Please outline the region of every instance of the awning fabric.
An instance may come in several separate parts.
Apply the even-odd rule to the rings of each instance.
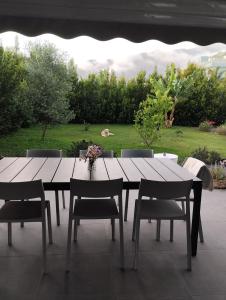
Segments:
[[[71,38],[83,35],[91,36],[100,40],[106,40],[118,37],[124,38],[136,42],[140,42],[152,39],[156,39],[168,43],[175,43],[183,41],[191,41],[201,45],[205,45],[217,42],[226,43],[226,0],[117,0],[0,0],[0,32],[11,31],[16,31],[31,36],[35,36],[44,33],[52,33],[65,38]]]

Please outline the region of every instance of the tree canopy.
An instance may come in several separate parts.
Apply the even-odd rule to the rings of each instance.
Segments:
[[[62,54],[51,44],[29,44],[29,56],[26,61],[27,77],[27,83],[29,87],[26,95],[32,106],[32,115],[34,122],[42,124],[43,130],[42,138],[44,139],[46,130],[48,125],[59,123],[65,123],[73,118],[73,114],[70,110],[68,95],[71,88],[70,73],[64,58]]]

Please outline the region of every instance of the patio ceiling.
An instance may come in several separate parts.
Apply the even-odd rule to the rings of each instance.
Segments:
[[[117,37],[121,37],[136,42],[140,42],[151,39],[157,39],[167,43],[174,43],[184,41],[192,41],[199,44],[204,45],[216,42],[221,42],[226,43],[226,5],[225,0],[114,0],[1,0],[0,5],[0,32],[12,30],[31,36],[38,35],[44,33],[53,33],[66,38],[76,37],[82,35],[87,35],[102,40],[106,40]]]

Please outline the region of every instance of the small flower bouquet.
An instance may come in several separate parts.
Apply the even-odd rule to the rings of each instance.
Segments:
[[[80,157],[86,161],[88,160],[88,162],[89,166],[88,166],[91,171],[93,168],[94,163],[97,158],[102,155],[103,150],[102,149],[99,145],[97,145],[93,144],[95,145],[90,145],[88,148],[86,154],[84,155],[86,156]]]

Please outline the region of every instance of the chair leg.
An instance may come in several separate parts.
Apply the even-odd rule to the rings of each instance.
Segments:
[[[132,241],[135,241],[136,230],[135,226],[136,228],[135,224],[136,226],[136,218],[137,206],[137,202],[135,202],[134,213],[133,224],[132,237]]]
[[[65,202],[65,194],[63,189],[62,191],[62,197],[63,209],[67,208],[66,207]]]
[[[139,241],[140,225],[140,220],[137,216],[136,218],[136,223],[135,228],[136,226],[135,230],[136,232],[135,247],[135,251],[133,265],[133,269],[136,270],[137,270],[138,263],[139,247]]]
[[[200,242],[203,243],[204,243],[204,239],[202,225],[201,218],[200,216],[199,229],[199,234]]]
[[[181,201],[181,207],[184,214],[186,214],[185,208],[185,204],[184,201]]]
[[[172,220],[170,220],[170,242],[173,242],[174,226],[174,221]]]
[[[59,195],[57,189],[55,192],[56,209],[56,212],[57,226],[61,225],[60,224],[60,219],[59,204]]]
[[[67,244],[66,262],[66,272],[69,272],[70,268],[69,267],[70,260],[71,250],[71,243],[72,227],[72,219],[69,215],[68,233]],[[76,224],[76,219],[74,220],[75,222]]]
[[[111,219],[112,235],[112,241],[115,241],[115,219]]]
[[[47,270],[46,267],[46,223],[44,219],[42,222],[42,244],[43,260],[43,273],[45,274]]]
[[[75,243],[77,240],[77,227],[78,223],[76,222],[78,222],[76,218],[74,220],[74,235],[73,239]]]
[[[48,201],[47,208],[47,218],[48,226],[48,230],[49,244],[53,244],[52,234],[52,230],[51,217],[50,204]]]
[[[186,227],[187,243],[187,270],[190,271],[192,270],[191,252],[191,235],[190,222],[190,218],[191,217],[187,218],[186,223]]]
[[[12,246],[12,223],[9,222],[8,225],[8,246]]]
[[[161,220],[157,220],[156,236],[156,241],[160,241],[160,236],[161,224]]]
[[[122,212],[119,218],[119,224],[120,240],[120,256],[121,266],[121,270],[124,270],[125,268],[125,264],[124,247],[124,240],[123,223],[123,215]],[[121,207],[122,209],[122,206]]]
[[[129,195],[129,190],[126,190],[125,206],[124,217],[124,221],[127,221],[128,209]]]

